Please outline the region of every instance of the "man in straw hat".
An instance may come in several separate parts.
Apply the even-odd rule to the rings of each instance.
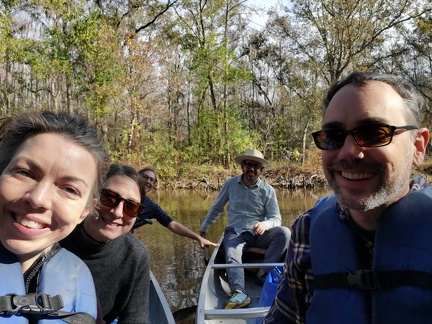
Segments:
[[[205,234],[209,226],[214,223],[224,209],[225,205],[229,200],[228,213],[228,225],[224,233],[223,248],[227,264],[242,264],[242,252],[246,247],[253,246],[267,249],[263,262],[275,263],[281,261],[289,243],[290,229],[281,226],[281,216],[275,191],[272,186],[261,180],[260,176],[263,170],[271,168],[271,164],[266,160],[261,152],[249,148],[244,155],[237,156],[235,160],[242,168],[242,174],[228,179],[223,186],[218,196],[212,205],[200,229],[200,235]],[[228,268],[227,272],[228,280],[232,295],[225,304],[226,309],[247,307],[251,301],[245,290],[244,268]],[[263,285],[267,274],[264,269],[260,269],[257,275],[257,282]]]

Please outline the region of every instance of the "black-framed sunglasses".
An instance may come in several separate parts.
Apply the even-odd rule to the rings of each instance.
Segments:
[[[123,209],[123,213],[130,217],[135,218],[140,214],[144,207],[143,205],[136,201],[124,198],[115,192],[108,189],[102,189],[100,196],[100,203],[104,206],[111,208],[117,207],[121,201],[124,201]]]
[[[244,166],[248,169],[254,168],[255,170],[260,169],[262,168],[262,164],[261,164],[257,162],[258,163],[247,162],[243,162],[243,166]]]
[[[398,126],[394,126],[383,124],[371,124],[357,127],[351,130],[330,129],[322,130],[312,133],[312,136],[317,147],[322,150],[335,150],[343,147],[346,138],[350,133],[357,144],[362,147],[381,147],[390,144],[393,138],[395,131],[399,129],[410,130],[418,129],[418,127],[412,125]]]

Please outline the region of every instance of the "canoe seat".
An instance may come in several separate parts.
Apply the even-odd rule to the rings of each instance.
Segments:
[[[244,253],[254,253],[258,254],[265,255],[265,254],[267,250],[268,249],[256,247],[251,246],[253,247],[249,247],[245,249]]]
[[[243,263],[262,263],[264,259],[265,254],[267,250],[268,249],[251,246],[251,247],[246,248],[243,253],[242,259]],[[254,273],[258,272],[259,268],[254,268],[250,269],[244,269],[246,270]]]
[[[242,260],[243,264],[248,264],[263,263],[264,261],[264,257],[267,250],[268,249],[256,247],[249,247],[244,250],[242,257]],[[225,258],[223,252],[223,250],[219,249],[215,261],[216,263],[223,264],[225,263]],[[249,267],[245,267],[245,271],[250,272],[255,274],[259,271],[259,267],[255,268]],[[282,263],[285,257],[285,253],[279,262]]]
[[[251,247],[246,248],[243,253],[242,259],[243,263],[262,263],[267,249],[263,248],[255,247],[251,246]],[[225,259],[223,251],[223,245],[219,248],[216,260],[217,263],[225,263]],[[247,270],[252,272],[256,272],[258,271],[257,267],[252,269],[247,269]]]
[[[245,263],[261,263],[264,261],[264,257],[267,250],[266,248],[262,248],[253,246],[249,246],[243,251],[242,262]],[[223,251],[223,238],[221,238],[219,242],[220,246],[219,246],[215,260],[216,263],[225,264],[225,259]],[[207,256],[204,260],[206,265],[208,265],[209,259]],[[279,262],[283,262],[285,256],[284,254]],[[250,271],[256,272],[259,270],[257,269],[253,269]]]

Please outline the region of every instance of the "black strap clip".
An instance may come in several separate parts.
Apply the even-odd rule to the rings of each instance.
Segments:
[[[56,312],[64,306],[60,294],[53,297],[47,294],[43,293],[32,293],[25,295],[18,295],[14,294],[8,295],[11,297],[11,301],[12,309],[6,312],[14,314],[18,313],[41,314],[51,314]]]
[[[379,289],[380,287],[378,279],[376,272],[369,270],[360,270],[353,272],[349,272],[347,275],[347,282],[350,287],[359,289],[370,290]]]

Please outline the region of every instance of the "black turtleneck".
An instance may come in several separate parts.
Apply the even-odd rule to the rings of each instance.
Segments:
[[[148,250],[140,240],[130,233],[128,233],[108,242],[99,242],[93,239],[84,231],[84,227],[80,223],[69,236],[60,242],[61,246],[72,252],[84,261],[92,273],[98,298],[102,307],[103,319],[110,324],[115,318],[119,318],[118,323],[148,323],[150,271],[150,254]]]

